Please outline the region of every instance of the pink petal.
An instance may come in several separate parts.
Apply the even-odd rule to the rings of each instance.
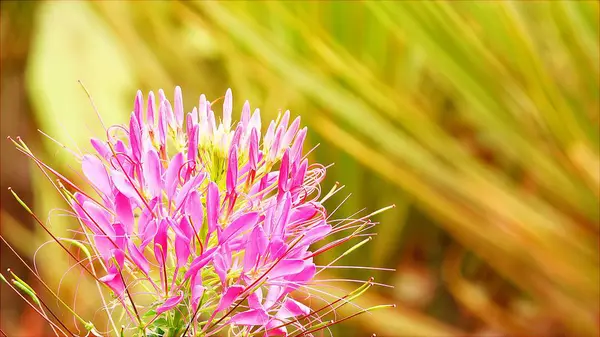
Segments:
[[[278,176],[278,172],[269,172],[267,175],[263,176],[263,178],[256,184],[251,188],[248,194],[250,196],[252,196],[262,191],[268,186],[272,184],[277,181]]]
[[[291,318],[303,315],[308,315],[311,311],[311,309],[305,305],[290,298],[287,298],[278,312],[276,317],[280,319],[284,319]]]
[[[262,289],[259,287],[257,290],[248,296],[248,305],[250,309],[263,309],[264,311],[264,306],[263,308],[262,303],[263,298]]]
[[[113,256],[113,252],[114,246],[109,238],[105,235],[100,234],[98,235],[94,235],[94,244],[95,248],[100,256],[101,256],[105,263],[109,264]]]
[[[175,250],[177,261],[177,268],[181,268],[186,264],[189,257],[191,253],[190,248],[190,241],[189,239],[178,236],[175,239]]]
[[[141,90],[138,90],[135,97],[134,106],[133,116],[135,116],[139,122],[140,121],[141,121],[143,116],[142,111],[143,113],[143,94]]]
[[[300,123],[300,116],[298,116],[292,123],[290,127],[284,135],[282,139],[282,143],[281,147],[283,148],[287,148],[298,131]]]
[[[179,173],[184,161],[183,155],[182,153],[178,153],[172,157],[171,161],[165,174],[165,185],[167,193],[168,198],[170,199],[174,196],[177,187],[179,183]]]
[[[199,120],[201,121],[206,120],[208,116],[207,117],[208,104],[206,98],[207,97],[203,94],[201,94],[199,100],[198,113],[199,111]]]
[[[108,285],[117,297],[122,298],[125,288],[125,286],[118,271],[116,267],[110,267],[106,276],[99,278],[99,282],[100,281]]]
[[[247,127],[248,123],[249,123],[251,111],[250,106],[250,104],[248,100],[246,100],[243,106],[242,111],[241,117],[240,121],[244,127]]]
[[[298,287],[297,284],[301,284],[312,280],[316,272],[316,267],[313,263],[308,261],[304,261],[305,263],[304,268],[300,272],[286,276],[285,279],[296,285],[294,289]]]
[[[148,96],[147,107],[147,114],[146,123],[152,128],[154,128],[154,123],[155,119],[154,114],[156,109],[154,92],[150,91]]]
[[[270,309],[274,304],[278,302],[280,298],[284,295],[284,291],[283,287],[275,285],[271,285],[273,286],[270,286],[265,300],[264,305],[265,308]]]
[[[134,221],[134,217],[132,207],[129,199],[124,194],[117,192],[114,200],[115,200],[116,215],[117,215],[119,221],[124,225],[126,229],[126,233],[130,235],[133,231]]]
[[[175,89],[174,100],[174,110],[176,123],[178,128],[181,128],[183,124],[184,114],[183,101],[181,88],[177,85]]]
[[[97,151],[100,156],[107,160],[109,159],[112,154],[112,153],[109,146],[104,142],[100,140],[93,138],[90,141],[95,150]]]
[[[130,150],[125,144],[122,140],[118,139],[114,146],[116,154],[117,153],[121,153],[127,155],[131,155],[131,151]],[[128,163],[130,162],[126,162],[122,161],[124,163]]]
[[[175,201],[175,205],[176,209],[179,209],[192,190],[194,190],[201,184],[204,179],[206,174],[203,171],[196,176],[192,178],[185,183],[177,194]]]
[[[126,248],[126,234],[124,226],[122,223],[117,222],[112,225],[113,230],[115,234],[115,236],[113,240],[117,247],[123,250],[127,249]]]
[[[284,113],[284,114],[279,123],[279,125],[282,129],[286,130],[288,127],[289,120],[290,116],[290,111],[288,110],[287,109]]]
[[[221,247],[215,256],[213,263],[215,271],[219,277],[223,285],[225,285],[227,281],[227,274],[231,266],[231,254],[227,250],[226,245]]]
[[[270,149],[269,148],[268,157],[269,161],[273,162],[278,156],[281,140],[283,136],[283,129],[281,126],[277,128],[273,142]]]
[[[101,192],[108,196],[112,196],[112,185],[108,174],[104,165],[101,160],[94,156],[90,155],[84,155],[82,162],[82,170],[87,179]]]
[[[191,138],[191,131],[194,124],[193,121],[193,117],[192,112],[188,112],[186,116],[186,131],[188,134],[188,139],[190,138]],[[194,108],[192,111],[197,113],[197,111],[195,107]],[[189,140],[188,140],[188,144],[189,144]],[[190,146],[189,146],[190,148],[192,147]]]
[[[124,143],[122,140],[118,140],[114,146],[115,154],[111,160],[116,165],[113,167],[117,168],[127,175],[133,176],[134,165],[132,164],[131,151]]]
[[[131,150],[123,141],[119,139],[115,144],[115,152],[117,153],[121,153],[128,156],[131,156]],[[125,161],[121,160],[121,161],[124,165],[125,163],[129,164],[129,161]]]
[[[257,107],[253,113],[248,124],[248,128],[251,129],[256,129],[258,136],[258,138],[260,138],[261,128],[261,120],[260,111]]]
[[[184,276],[184,279],[188,279],[193,276],[202,268],[212,261],[214,257],[214,253],[215,253],[218,247],[213,247],[194,259],[191,264]]]
[[[192,286],[191,293],[191,303],[193,308],[197,308],[199,301],[202,297],[204,293],[205,289],[202,285],[202,281],[201,277],[194,277],[191,282]]]
[[[268,241],[270,241],[268,249],[269,251],[269,256],[271,259],[273,261],[279,258],[287,251],[288,247],[287,245],[282,239],[278,238],[272,238]]]
[[[219,205],[220,201],[219,196],[219,191],[217,186],[215,182],[210,182],[208,186],[206,201],[207,205],[206,206],[207,219],[208,227],[208,234],[209,234],[216,230],[217,226],[217,222],[219,215]]]
[[[114,231],[111,225],[110,214],[104,209],[99,207],[95,202],[89,201],[85,201],[82,206],[85,211],[88,226],[99,235],[107,235],[111,237],[115,235]]]
[[[136,234],[141,238],[143,237],[147,230],[150,221],[153,220],[153,216],[148,208],[144,207],[138,220],[138,225],[137,232]]]
[[[231,123],[233,104],[232,92],[230,88],[226,92],[223,105],[223,123],[226,131],[229,131],[231,127]]]
[[[136,190],[127,177],[121,172],[116,170],[112,170],[111,175],[113,182],[117,189],[128,198],[132,198],[135,200],[140,200],[139,196]]]
[[[227,289],[222,297],[216,310],[215,309],[215,313],[218,312],[222,311],[228,308],[238,297],[244,290],[244,287],[240,285],[233,285]]]
[[[213,135],[216,130],[216,125],[214,111],[210,110],[209,109],[207,122],[208,124],[208,133],[211,137]]]
[[[247,230],[252,227],[256,225],[259,215],[257,212],[251,212],[243,215],[236,219],[229,225],[225,229],[220,236],[220,243],[226,242],[231,239]]]
[[[283,155],[281,162],[278,180],[278,198],[282,197],[284,193],[288,190],[287,186],[288,184],[289,162],[289,150],[286,149],[286,150]]]
[[[263,139],[263,152],[268,152],[271,147],[275,134],[275,122],[271,121]]]
[[[78,192],[75,192],[74,196],[74,200],[71,201],[70,204],[79,219],[81,219],[87,226],[87,220],[88,222],[87,216],[84,211],[82,207],[85,202],[86,201],[90,199]]]
[[[194,231],[187,217],[183,216],[180,220],[175,226],[171,226],[177,236],[180,237],[187,239],[189,241],[194,235]]]
[[[158,119],[158,141],[161,146],[163,146],[166,144],[167,126],[167,106],[168,102],[165,100],[160,102],[159,108]]]
[[[168,241],[167,230],[169,226],[169,219],[163,219],[160,223],[156,234],[154,237],[154,251],[156,259],[160,266],[161,266],[165,263],[168,249]]]
[[[230,194],[234,192],[237,184],[238,172],[238,168],[237,147],[233,146],[230,150],[228,161],[226,181],[227,194],[228,193]]]
[[[248,239],[245,251],[244,260],[243,271],[246,272],[252,269],[256,264],[260,255],[264,254],[264,252],[268,243],[268,239],[261,226],[256,226]]]
[[[229,323],[230,324],[245,326],[263,326],[268,322],[269,318],[268,314],[264,310],[260,309],[255,309],[242,312],[237,314],[232,317]]]
[[[271,336],[287,336],[287,329],[285,326],[281,327],[279,327],[285,323],[281,321],[276,319],[272,319],[267,323],[266,328],[266,336],[270,337]]]
[[[288,220],[290,224],[302,223],[314,217],[317,213],[319,209],[316,203],[311,202],[309,203],[303,204],[293,209]]]
[[[285,232],[286,226],[289,222],[289,215],[291,208],[291,196],[289,192],[285,192],[282,203],[281,201],[276,209],[275,217],[276,215],[276,223],[273,229],[272,234],[276,236],[283,237]]]
[[[177,129],[176,120],[174,115],[173,108],[168,100],[165,100],[165,116],[166,122],[168,126],[171,130],[175,130]]]
[[[144,274],[148,275],[149,271],[149,263],[148,261],[140,250],[134,245],[132,241],[130,241],[127,243],[129,254],[134,263]]]
[[[300,165],[295,174],[293,177],[292,186],[295,189],[301,187],[304,183],[304,178],[307,171],[308,164],[308,160],[306,158]]]
[[[187,157],[188,161],[190,161],[195,162],[198,154],[199,131],[199,125],[197,124],[193,124],[191,128],[188,132],[189,141],[188,148],[188,152]]]
[[[295,162],[301,158],[302,154],[303,144],[306,137],[307,132],[307,128],[305,126],[304,128],[300,130],[297,134],[293,144],[291,148],[290,154],[292,162]]]
[[[321,222],[313,227],[306,231],[303,239],[298,243],[297,247],[301,247],[307,245],[309,245],[322,239],[331,232],[331,225],[327,224],[325,221],[321,221]]]
[[[244,267],[243,271],[246,273],[247,272],[256,266],[257,263],[259,258],[257,249],[255,247],[255,243],[250,240],[252,239],[248,240],[248,245],[246,246],[246,250],[244,253]]]
[[[193,190],[189,195],[187,199],[185,208],[186,212],[191,218],[193,228],[195,232],[199,233],[202,226],[204,214],[203,207],[200,199],[200,195],[197,190]]]
[[[114,261],[110,261],[112,262],[116,261],[117,265],[121,268],[123,268],[124,265],[125,253],[123,250],[119,249],[112,249],[112,254],[114,258]]]
[[[129,129],[129,134],[130,144],[134,161],[138,162],[141,160],[142,150],[142,130],[138,119],[135,114],[132,113],[130,120]]]
[[[302,272],[305,266],[304,260],[287,260],[283,259],[269,272],[269,278],[272,279],[285,276],[298,274],[298,273]]]
[[[156,309],[156,314],[159,315],[174,308],[176,306],[183,300],[183,291],[180,291],[178,296],[175,296],[168,299],[160,306]]]
[[[198,124],[199,118],[198,108],[194,107],[191,113],[191,119],[192,125]]]
[[[161,165],[157,151],[151,148],[146,154],[145,159],[142,165],[145,183],[152,197],[160,196],[162,192],[162,184],[161,173],[162,165]]]
[[[249,151],[249,161],[250,167],[252,170],[256,171],[258,162],[258,134],[256,130],[257,129],[252,129],[250,136]]]
[[[241,123],[238,123],[238,125],[236,128],[231,140],[230,147],[230,149],[234,147],[238,147],[239,148],[241,144],[240,144],[244,130],[244,128]]]
[[[151,218],[145,227],[142,236],[142,242],[140,246],[142,249],[152,241],[156,235],[158,230],[157,220]]]
[[[266,208],[264,224],[264,229],[267,234],[271,237],[273,233],[273,230],[275,226],[274,215],[275,211],[275,207],[271,205],[273,204],[272,202],[267,205],[270,206]],[[275,206],[277,206],[276,203]]]
[[[160,89],[158,90],[159,102],[162,102],[166,100],[166,95],[164,93],[163,89]]]

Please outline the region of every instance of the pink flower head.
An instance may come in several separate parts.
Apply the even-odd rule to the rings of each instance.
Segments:
[[[252,115],[249,101],[243,105],[239,122],[235,122],[232,91],[228,89],[223,99],[222,116],[212,110],[217,106],[201,94],[198,107],[185,115],[181,88],[176,87],[172,106],[161,89],[156,97],[151,91],[145,105],[142,92],[138,91],[128,125],[108,127],[106,140],[91,139],[96,153],[82,156],[82,172],[100,198],[95,198],[69,182],[76,192],[68,199],[105,271],[97,277],[115,296],[135,325],[156,333],[171,331],[170,335],[211,336],[224,330],[245,335],[286,336],[292,332],[308,334],[328,326],[321,318],[334,307],[314,311],[291,296],[298,293],[309,300],[317,269],[313,257],[358,235],[372,226],[365,218],[331,224],[319,198],[325,169],[322,165],[310,164],[302,152],[308,129],[300,127],[300,117],[292,119],[288,110],[262,132],[260,112],[257,108]],[[155,300],[143,309],[136,303],[133,288],[142,286]],[[349,229],[353,233],[315,250],[312,245],[328,236]],[[321,200],[327,199],[335,189]]]

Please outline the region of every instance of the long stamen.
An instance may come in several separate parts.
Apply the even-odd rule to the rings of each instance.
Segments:
[[[8,286],[26,303],[47,322],[54,328],[58,329],[63,335],[68,336],[59,326],[47,317],[43,312],[36,308],[36,306],[28,300],[3,276],[5,275],[0,274],[0,280],[1,280]]]
[[[184,337],[192,324],[196,319],[196,317],[199,311],[202,306],[205,294],[203,292],[203,294],[195,311],[187,325],[186,328],[182,334]]]
[[[357,294],[359,294],[356,297],[363,293],[368,289],[369,289],[372,284],[373,278],[371,278],[358,288],[351,292],[322,307],[307,314],[298,317],[294,320],[283,324],[278,326],[273,327],[267,330],[268,331],[276,330],[289,325],[300,321],[311,316],[315,315],[320,312],[328,308],[333,308],[334,305],[342,301],[345,303],[347,303],[346,299]]]
[[[126,171],[123,166],[121,162],[116,155],[116,152],[113,145],[109,142],[108,144],[110,149],[118,163],[121,170],[125,175],[125,176],[135,191],[144,204],[153,216],[155,218],[157,218],[156,213],[155,215],[154,211],[149,205],[147,201],[139,190],[134,183],[131,177],[127,174],[125,174]]]
[[[139,312],[138,312],[136,304],[135,304],[132,296],[128,289],[126,285],[125,290],[130,301],[134,311],[140,327],[143,326],[143,325]],[[121,282],[124,282],[124,280],[121,268],[118,263],[117,264],[115,260],[115,264],[119,273],[119,275]],[[143,335],[146,336],[146,333],[144,329],[143,331]]]
[[[53,292],[50,288],[42,279],[22,258],[14,249],[4,238],[1,234],[0,238],[4,243],[22,263],[36,278],[52,295],[72,313],[79,321],[85,325],[91,324],[84,320],[68,305],[57,295]],[[12,274],[9,268],[8,272]],[[13,277],[18,278],[14,274]]]
[[[76,258],[60,241],[41,221],[26,205],[10,187],[9,188],[9,189],[13,195],[17,200],[28,212],[41,227],[51,236],[53,240],[57,242],[61,248],[71,256],[75,261],[79,262],[79,259]],[[89,270],[85,267],[83,267],[84,269],[85,270],[97,280],[98,280],[94,274]]]
[[[275,261],[276,262],[258,278],[241,293],[243,294],[247,292],[249,293],[222,317],[215,323],[211,326],[213,327],[217,325],[236,309],[252,292],[247,291],[254,287],[260,282],[262,282],[264,278],[268,279],[268,273],[276,267],[278,263],[280,263],[284,258],[301,240],[304,236],[302,235],[295,240],[290,246],[286,252],[279,258]]]
[[[368,308],[349,316],[343,318],[338,320],[333,320],[328,323],[324,325],[308,331],[303,332],[297,335],[291,336],[294,337],[299,337],[312,334],[313,333],[329,327],[335,324],[338,324],[342,322],[368,312],[380,309],[390,308],[394,308],[396,307],[395,303],[390,305],[386,305],[376,306]]]

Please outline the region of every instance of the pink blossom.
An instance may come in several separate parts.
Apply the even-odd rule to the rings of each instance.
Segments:
[[[292,298],[294,292],[306,292],[313,284],[318,268],[313,260],[315,256],[352,238],[371,226],[363,219],[332,225],[321,202],[321,184],[326,169],[320,164],[310,164],[303,151],[308,128],[301,128],[301,118],[296,116],[290,124],[291,113],[289,109],[275,121],[271,121],[263,136],[259,109],[252,114],[249,101],[243,104],[239,122],[235,123],[233,95],[228,89],[223,99],[222,118],[213,111],[213,104],[201,94],[198,106],[186,115],[181,87],[176,87],[172,106],[162,89],[156,97],[150,91],[146,105],[141,91],[137,92],[127,125],[108,128],[106,140],[91,139],[91,144],[98,154],[85,154],[81,159],[81,170],[98,197],[86,194],[79,188],[68,199],[75,215],[91,239],[91,247],[105,269],[97,279],[110,289],[137,326],[166,331],[173,326],[187,326],[190,335],[215,334],[225,329],[235,332],[242,328],[248,333],[260,332],[267,336],[287,336],[289,332],[310,331],[310,325],[302,326],[299,318],[313,316],[304,324],[319,324],[322,315]],[[143,307],[136,304],[130,288],[141,286],[155,299],[140,316]],[[332,234],[351,229],[352,233],[317,251],[311,246]]]

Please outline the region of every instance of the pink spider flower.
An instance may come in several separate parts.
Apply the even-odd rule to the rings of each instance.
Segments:
[[[315,311],[291,295],[311,285],[317,273],[314,257],[361,234],[374,224],[362,218],[332,226],[322,204],[336,189],[322,198],[320,184],[325,175],[325,166],[310,163],[302,151],[308,130],[300,126],[300,116],[290,121],[290,111],[285,111],[263,131],[259,108],[252,112],[248,101],[244,103],[239,122],[233,122],[233,100],[231,90],[227,90],[223,100],[222,117],[218,117],[213,110],[214,104],[201,95],[197,107],[185,115],[181,89],[176,87],[172,105],[161,89],[157,97],[150,91],[146,103],[138,90],[128,125],[108,127],[106,140],[92,139],[91,143],[96,153],[82,156],[82,172],[99,197],[91,196],[48,167],[38,163],[45,170],[49,170],[77,191],[71,194],[61,187],[104,271],[96,278],[108,287],[129,317],[133,334],[151,336],[211,336],[226,331],[239,336],[310,336],[334,322],[322,321],[322,314],[334,310],[333,304]],[[129,289],[141,285],[154,300],[142,306]],[[351,229],[351,233],[316,250],[312,246],[332,234]],[[347,299],[337,298],[341,306]]]

